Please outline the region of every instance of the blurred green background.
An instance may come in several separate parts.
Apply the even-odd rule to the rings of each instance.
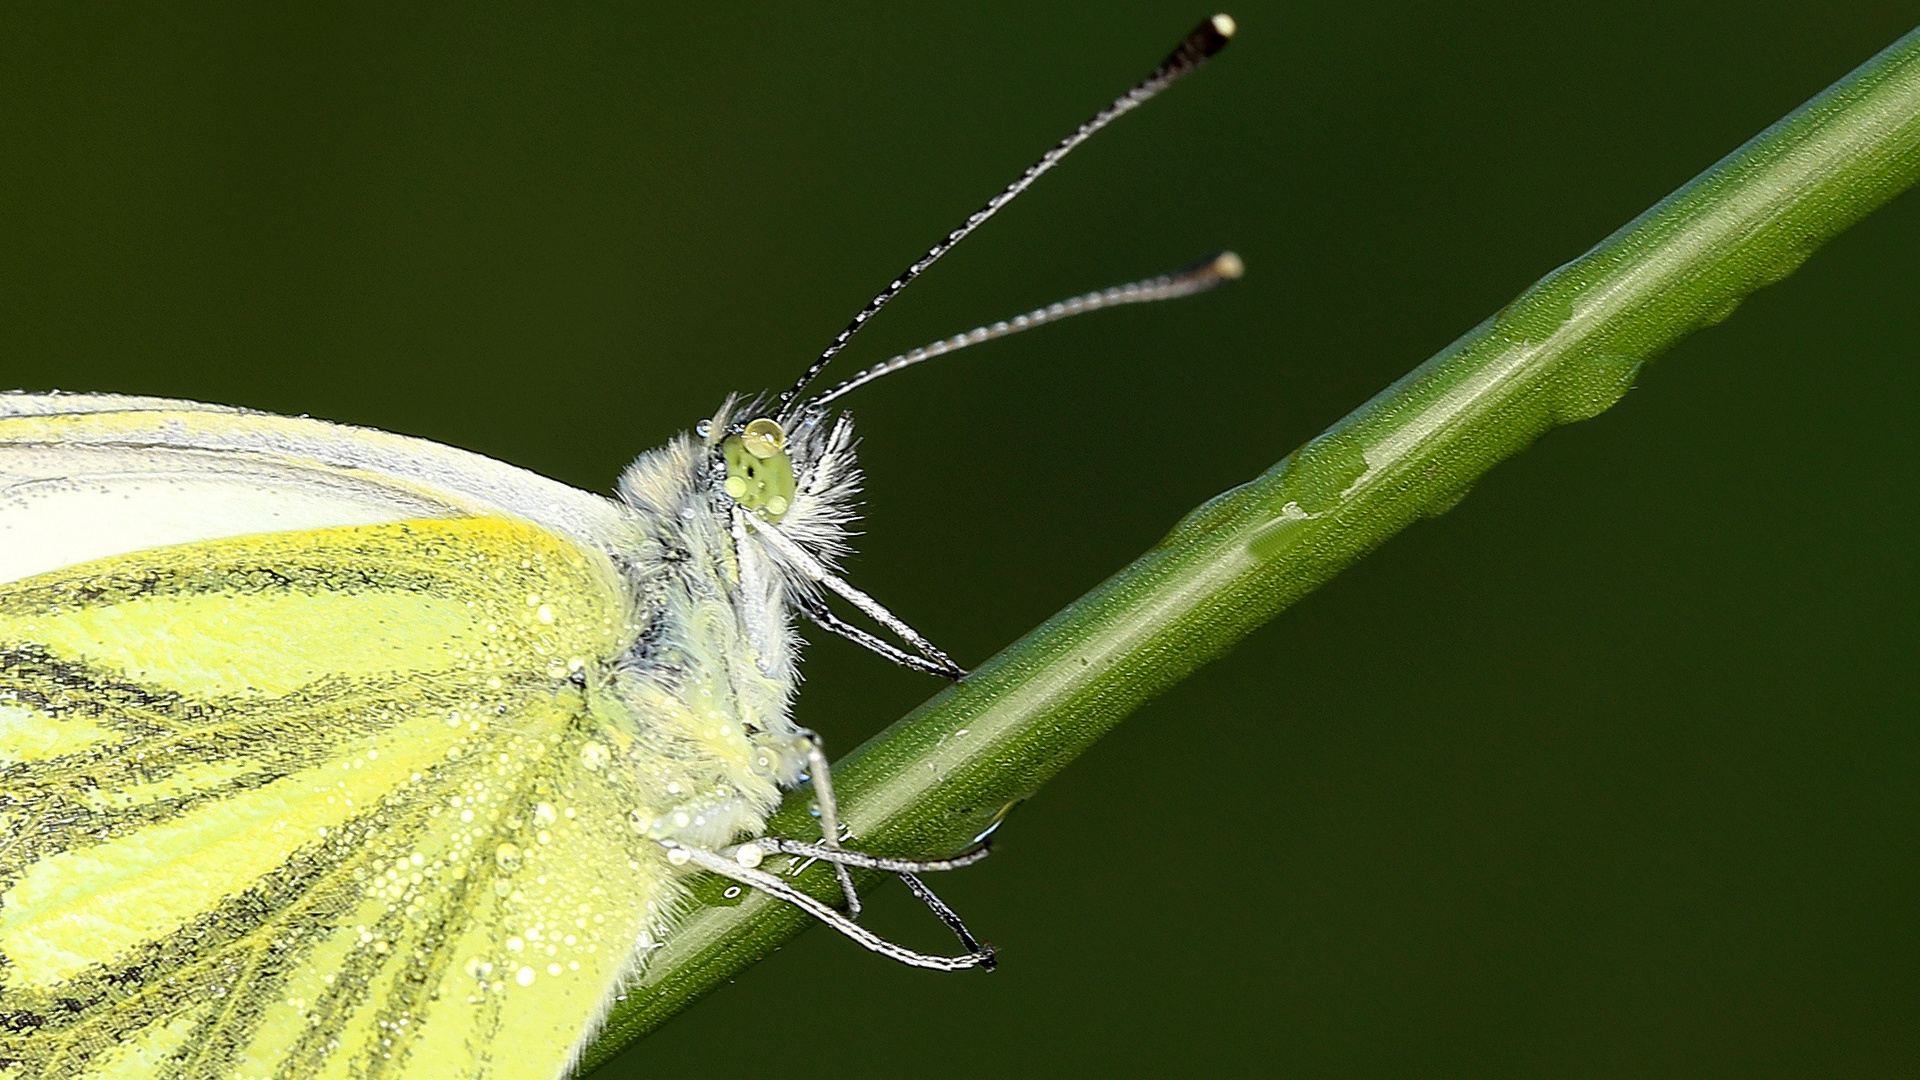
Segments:
[[[948,977],[895,967],[817,930],[694,1007],[600,1075],[1003,1075],[1913,1076],[1920,1071],[1920,597],[1913,554],[1920,527],[1920,197],[1908,194],[1642,375],[1639,388],[1601,419],[1558,432],[1487,478],[1455,512],[1408,532],[1122,727],[1012,818],[992,861],[943,882],[948,898],[1003,950],[998,974]],[[1147,69],[1207,10],[1151,2],[999,3],[970,5],[224,6],[7,8],[0,16],[0,385],[175,395],[377,426],[463,446],[602,492],[633,454],[708,413],[724,392],[784,385],[875,288],[1074,124]],[[978,662],[1150,546],[1184,510],[1255,473],[1912,26],[1911,2],[1362,3],[1236,6],[1241,38],[1205,72],[1092,143],[898,301],[848,356],[849,368],[989,319],[1236,247],[1248,279],[1203,299],[1100,315],[951,358],[861,392],[871,515],[853,578],[966,662]],[[936,688],[835,640],[811,649],[799,717],[847,750]],[[873,926],[929,947],[940,931],[897,888],[874,897]]]

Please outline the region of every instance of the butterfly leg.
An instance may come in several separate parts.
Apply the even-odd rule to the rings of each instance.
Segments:
[[[799,907],[868,949],[910,966],[947,971],[980,968],[990,970],[996,965],[992,947],[979,942],[950,909],[909,873],[900,875],[908,885],[948,925],[968,951],[960,956],[937,956],[920,953],[881,938],[831,906],[798,889],[780,877],[744,863],[739,858],[661,840],[673,861],[688,863],[759,890]],[[741,855],[751,845],[739,845]]]
[[[831,767],[825,755],[823,742],[816,732],[802,728],[799,733],[807,742],[808,772],[815,794],[823,836],[823,848],[835,852],[840,851],[840,829],[837,816],[837,801],[834,795],[831,779]],[[849,917],[857,920],[861,911],[861,905],[847,865],[842,861],[833,861],[836,877],[847,904]]]
[[[932,661],[897,648],[878,637],[839,618],[818,597],[798,597],[798,607],[807,618],[824,629],[841,636],[898,665],[909,669],[950,679],[957,679],[955,672]]]
[[[967,672],[919,633],[868,595],[832,573],[802,547],[784,534],[777,526],[763,521],[747,521],[748,525],[793,567],[808,578],[840,596],[904,641],[938,667],[940,673],[953,680],[963,677]]]
[[[898,876],[919,899],[955,934],[969,954],[984,957],[979,965],[991,971],[996,964],[992,947],[977,940],[954,911],[913,873],[899,871]]]
[[[941,859],[905,859],[883,856],[772,836],[763,836],[720,851],[722,857],[730,857],[742,865],[757,866],[767,854],[786,854],[833,863],[840,872],[847,866],[894,872],[922,902],[953,932],[970,954],[985,955],[989,958],[981,966],[991,968],[991,948],[981,944],[952,909],[918,878],[917,874],[958,869],[978,863],[990,854],[990,844],[984,841],[957,856]]]
[[[720,852],[745,865],[756,865],[768,854],[787,854],[834,863],[837,868],[849,866],[894,872],[922,902],[953,932],[970,954],[988,956],[980,966],[991,968],[991,948],[980,943],[954,911],[917,877],[919,873],[946,871],[973,865],[990,855],[990,845],[984,841],[962,854],[950,858],[918,860],[873,855],[841,848],[771,836],[763,836]]]
[[[870,854],[841,848],[771,836],[764,836],[724,850],[723,854],[735,855],[751,845],[760,849],[762,854],[786,854],[862,868],[914,874],[952,870],[970,866],[990,855],[990,846],[983,842],[957,856],[944,859],[904,859]],[[753,853],[746,853],[750,861]]]

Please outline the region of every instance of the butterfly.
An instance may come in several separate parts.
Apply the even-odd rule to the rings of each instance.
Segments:
[[[632,463],[609,500],[451,446],[327,422],[166,399],[49,393],[0,394],[0,1077],[560,1077],[577,1058],[616,995],[675,928],[694,872],[713,872],[796,903],[870,948],[907,963],[944,970],[991,966],[993,957],[915,876],[979,859],[883,859],[843,849],[823,748],[791,719],[801,616],[908,667],[953,679],[965,674],[948,656],[839,575],[861,483],[851,421],[828,406],[867,381],[947,352],[1101,307],[1186,296],[1240,275],[1231,253],[1169,275],[1084,295],[890,359],[821,394],[805,394],[823,368],[893,296],[1086,138],[1205,62],[1234,32],[1230,18],[1206,20],[1149,77],[1077,130],[889,284],[784,394],[726,401],[713,416]],[[931,957],[885,941],[860,926],[848,865],[896,871],[954,930],[963,952]],[[811,783],[823,828],[820,841],[763,835],[784,791]],[[799,858],[827,860],[838,869],[845,911],[794,888],[778,870]],[[898,645],[833,613],[831,593],[895,636]]]

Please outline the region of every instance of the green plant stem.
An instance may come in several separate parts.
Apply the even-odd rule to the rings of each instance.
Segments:
[[[1920,31],[1914,31],[1523,295],[1253,481],[1215,498],[1180,522],[1163,542],[1052,619],[849,755],[834,771],[844,817],[864,849],[923,855],[958,850],[1127,715],[1413,521],[1449,510],[1483,472],[1557,425],[1598,415],[1621,397],[1643,364],[1697,329],[1726,318],[1748,293],[1786,276],[1820,245],[1914,182],[1920,174]],[[788,905],[751,893],[738,904],[700,906],[654,956],[582,1063],[588,1069],[806,927],[811,920]],[[818,835],[798,793],[771,825],[776,834]],[[834,897],[830,875],[817,866],[799,880],[821,897]]]

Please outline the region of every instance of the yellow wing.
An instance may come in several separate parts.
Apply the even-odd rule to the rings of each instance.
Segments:
[[[661,852],[632,829],[629,771],[608,767],[625,749],[617,709],[596,678],[632,639],[625,588],[607,559],[536,525],[498,517],[452,517],[228,537],[123,554],[0,585],[0,1077],[558,1077],[677,894]]]

